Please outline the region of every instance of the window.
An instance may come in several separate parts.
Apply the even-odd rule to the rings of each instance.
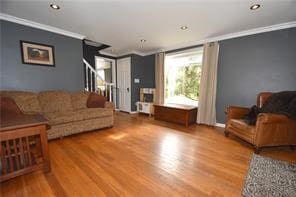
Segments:
[[[199,89],[201,73],[201,69],[203,49],[201,48],[196,48],[176,53],[170,53],[165,56],[165,103],[179,104],[192,105],[197,106],[198,104],[199,93]]]

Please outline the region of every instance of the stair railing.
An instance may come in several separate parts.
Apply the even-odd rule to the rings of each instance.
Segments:
[[[112,102],[112,96],[113,98],[114,91],[116,91],[114,83],[110,83],[106,82],[99,76],[94,68],[84,59],[83,58],[85,76],[85,90],[91,92],[95,92],[101,95],[106,97],[108,101]],[[98,79],[102,80],[103,82],[103,86],[99,86],[97,83]]]
[[[95,69],[84,59],[83,58],[83,62],[85,67],[85,90],[91,92],[97,92],[97,73]]]

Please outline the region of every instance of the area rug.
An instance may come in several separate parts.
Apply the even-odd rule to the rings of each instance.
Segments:
[[[285,197],[296,197],[296,164],[292,164],[282,161],[276,160],[258,155],[253,154],[251,162],[248,173],[242,193],[242,196],[249,197],[269,197],[273,196],[280,197],[280,196]]]

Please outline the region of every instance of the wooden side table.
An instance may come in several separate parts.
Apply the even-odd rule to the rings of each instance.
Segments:
[[[0,127],[0,182],[13,178],[17,176],[32,172],[38,170],[43,169],[45,173],[51,171],[48,151],[47,136],[46,132],[48,121],[43,116],[39,115],[19,115],[9,120],[1,120]]]

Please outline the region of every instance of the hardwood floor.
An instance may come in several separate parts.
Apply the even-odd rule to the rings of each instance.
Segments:
[[[44,175],[41,171],[19,177],[1,184],[1,196],[135,196],[240,196],[253,150],[249,145],[233,137],[225,138],[222,129],[195,125],[186,128],[178,125],[157,121],[142,115],[129,115],[122,113],[115,113],[115,124],[113,128],[71,136],[60,140],[49,141],[49,146],[52,172]],[[285,148],[274,148],[272,149],[265,149],[259,154],[296,163],[296,152]]]

